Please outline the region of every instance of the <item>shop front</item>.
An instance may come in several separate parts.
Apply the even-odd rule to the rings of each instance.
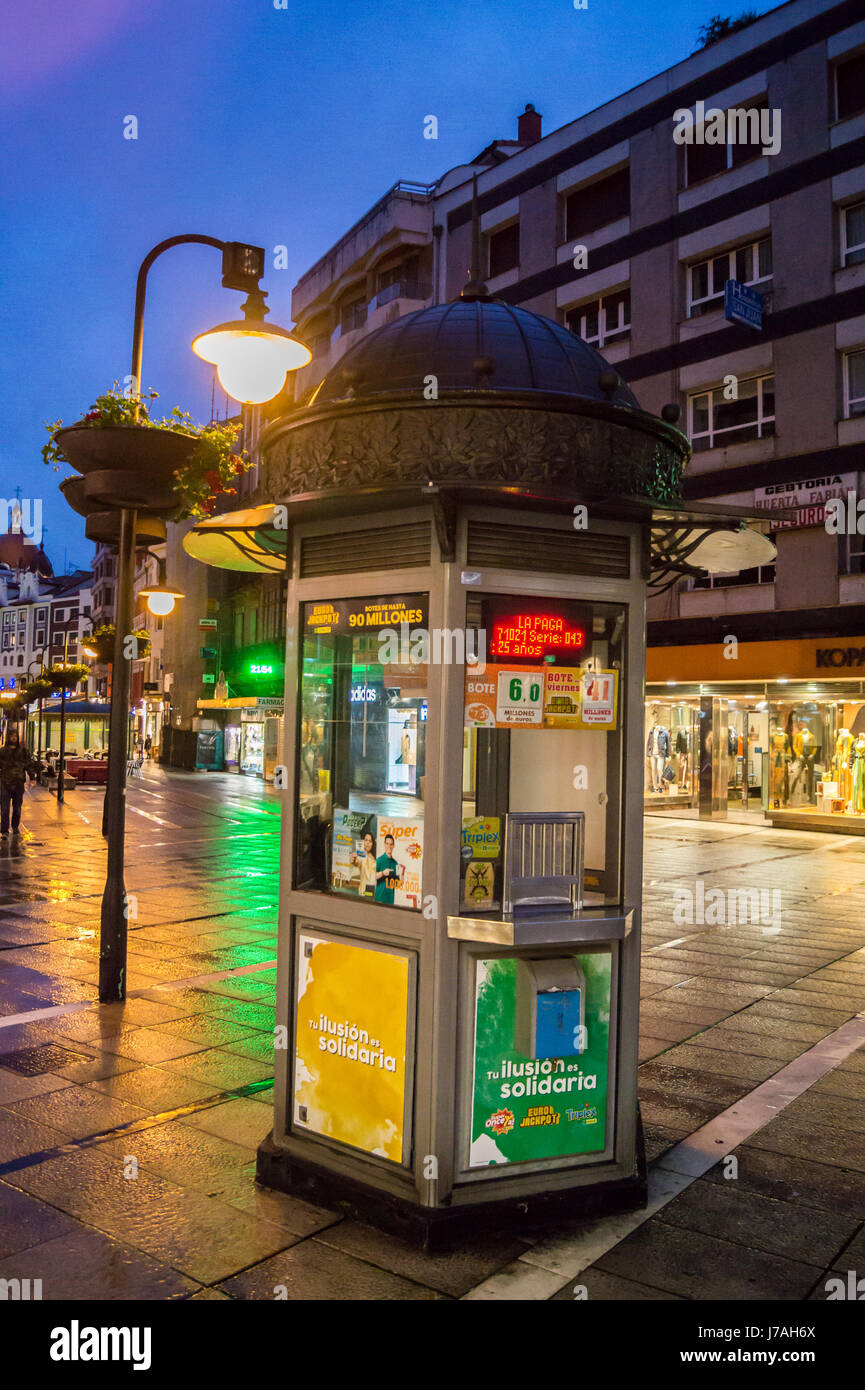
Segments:
[[[253,695],[212,699],[198,699],[197,706],[199,712],[197,740],[196,766],[201,770],[232,771],[273,781],[282,740],[284,703],[281,697]]]
[[[64,740],[66,756],[107,756],[110,700],[95,697],[84,699],[66,699]],[[41,716],[37,704],[29,706],[27,721],[27,743],[33,749],[60,751],[61,702],[58,698],[43,702]],[[134,726],[130,719],[130,736]]]
[[[717,645],[651,648],[647,657],[645,801],[647,811],[708,817],[746,816],[756,823],[865,834],[865,637],[742,642],[728,659]]]

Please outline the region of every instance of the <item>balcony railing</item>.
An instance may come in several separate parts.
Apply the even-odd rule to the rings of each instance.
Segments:
[[[424,300],[430,297],[431,293],[430,287],[414,280],[400,280],[379,291],[372,302],[371,308],[380,307],[398,298],[405,298],[415,300]]]
[[[367,318],[368,306],[365,302],[351,306],[342,312],[336,337],[363,326]]]

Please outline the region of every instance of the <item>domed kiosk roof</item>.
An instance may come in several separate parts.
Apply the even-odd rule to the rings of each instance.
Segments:
[[[474,278],[457,301],[436,305],[398,318],[360,339],[300,403],[262,431],[263,485],[271,496],[322,502],[322,494],[331,494],[331,504],[350,507],[350,494],[377,488],[388,495],[435,486],[506,491],[540,488],[557,500],[642,498],[669,504],[681,502],[681,475],[690,452],[688,440],[669,422],[642,410],[630,389],[597,351],[567,329],[538,314],[490,298],[481,282]]]
[[[437,393],[481,390],[594,401],[639,410],[638,402],[631,391],[596,350],[563,326],[532,312],[497,300],[463,299],[412,312],[373,331],[348,351],[303,404],[319,406],[349,399],[363,400],[382,395],[419,394],[430,377],[435,377]]]
[[[286,522],[334,520],[432,503],[443,558],[454,554],[454,507],[466,503],[569,512],[588,500],[596,517],[629,517],[652,527],[662,574],[698,573],[685,560],[700,538],[719,528],[738,533],[748,512],[704,504],[696,511],[682,503],[682,474],[691,450],[687,439],[672,423],[679,412],[664,410],[664,419],[644,411],[627,385],[598,352],[566,328],[543,316],[490,298],[476,273],[458,299],[405,315],[365,335],[298,404],[266,425],[260,436],[261,493],[275,502],[197,523],[182,544],[195,558],[231,569],[268,570],[285,567]],[[277,524],[273,505],[278,502],[286,517]]]

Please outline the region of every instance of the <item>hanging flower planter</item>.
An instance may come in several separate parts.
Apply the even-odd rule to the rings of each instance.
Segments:
[[[71,475],[60,482],[59,488],[67,502],[74,511],[86,519],[85,534],[88,540],[107,545],[119,545],[121,519],[117,510],[93,510],[96,504],[88,503],[85,497],[85,479],[78,475]],[[164,542],[166,537],[165,521],[155,514],[139,509],[137,513],[135,535],[136,545],[147,546]]]
[[[66,690],[68,692],[75,689],[77,685],[89,675],[90,668],[84,663],[70,663],[66,665],[60,663],[56,663],[44,669],[42,674],[51,684],[52,689],[58,691]]]
[[[148,403],[157,397],[155,391],[144,396],[125,396],[115,381],[114,388],[98,399],[82,421],[64,428],[61,421],[46,426],[51,436],[42,451],[45,462],[56,467],[65,462],[78,471],[80,487],[64,487],[64,494],[72,507],[85,515],[112,509],[139,509],[172,520],[213,515],[219,494],[234,494],[236,477],[251,466],[250,460],[235,451],[239,426],[227,423],[196,426],[189,415],[176,408],[160,422],[150,419]]]
[[[85,635],[82,640],[83,646],[95,652],[95,662],[106,665],[114,663],[115,624],[101,624]],[[137,628],[130,634],[137,639],[137,655],[135,659],[144,659],[150,655],[152,638],[145,628]]]
[[[48,678],[39,676],[30,681],[25,687],[22,694],[25,703],[29,704],[39,700],[49,698],[55,688]]]

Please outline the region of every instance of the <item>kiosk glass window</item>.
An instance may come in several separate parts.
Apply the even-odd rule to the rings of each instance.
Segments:
[[[428,706],[427,595],[402,594],[304,604],[302,612],[303,632],[299,722],[296,887],[348,895],[379,905],[421,910],[422,890],[426,733]]]
[[[621,605],[499,595],[471,595],[468,602],[468,648],[485,655],[485,661],[466,665],[463,762],[463,794],[460,854],[460,913],[477,917],[508,917],[505,855],[507,835],[532,835],[532,862],[521,869],[529,877],[563,873],[556,860],[570,855],[572,838],[577,842],[583,879],[582,906],[621,902],[622,778],[624,667],[627,610]],[[515,813],[530,822],[511,820]]]

